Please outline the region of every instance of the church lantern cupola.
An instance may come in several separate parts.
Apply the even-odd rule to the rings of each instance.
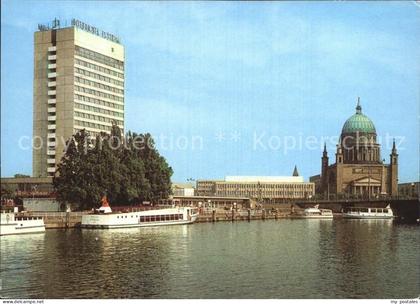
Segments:
[[[349,119],[347,119],[343,126],[340,138],[340,146],[343,156],[343,163],[380,163],[380,146],[376,141],[377,134],[376,133],[376,129],[371,119],[362,113],[362,107],[360,102],[360,98],[358,98],[356,109],[356,113],[352,115]]]

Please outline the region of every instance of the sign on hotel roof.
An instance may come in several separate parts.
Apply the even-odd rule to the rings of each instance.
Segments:
[[[108,32],[106,32],[88,24],[81,21],[73,18],[71,21],[71,25],[69,26],[75,27],[103,38],[120,44],[120,39],[116,36]],[[63,27],[60,26],[60,20],[56,18],[52,21],[51,25],[47,24],[38,24],[38,29],[41,31],[46,31],[54,29],[64,28],[67,27],[67,21]]]

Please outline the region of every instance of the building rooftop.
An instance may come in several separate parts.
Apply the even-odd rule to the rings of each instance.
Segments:
[[[224,181],[227,182],[262,182],[281,183],[279,182],[299,183],[304,182],[304,180],[302,176],[226,176]]]

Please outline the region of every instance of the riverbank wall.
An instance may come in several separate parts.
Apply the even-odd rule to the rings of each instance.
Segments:
[[[213,209],[215,210],[208,210],[200,212],[196,223],[228,221],[239,221],[262,220],[286,218],[290,215],[290,209],[251,210],[253,209],[232,210]],[[43,218],[47,229],[55,229],[78,228],[81,224],[82,215],[89,212],[25,212],[25,216],[35,216]]]
[[[278,204],[268,205],[261,209],[223,209],[225,208],[209,209],[199,208],[199,215],[196,223],[229,221],[240,221],[263,220],[289,218],[292,212],[300,212],[305,208],[309,207],[314,204],[297,203],[295,204]],[[88,211],[82,212],[40,212],[35,211],[31,212],[24,212],[24,215],[42,217],[47,229],[58,229],[75,228],[80,227],[81,223],[82,215],[88,213]],[[390,205],[398,219],[408,222],[416,222],[420,208],[419,203],[405,202],[395,206]],[[341,209],[343,205],[336,202],[320,202],[320,207],[333,210],[335,219],[341,217]],[[385,207],[385,203],[373,202],[369,204],[373,207]],[[352,204],[357,207],[359,204]]]
[[[274,219],[285,218],[290,215],[290,210],[285,211],[281,211],[277,209],[267,210],[256,210],[248,209],[246,210],[214,210],[201,212],[198,217],[196,222],[200,223],[203,222],[208,222],[231,221],[242,221]]]
[[[35,216],[39,217],[39,216],[43,218],[46,229],[58,229],[75,228],[80,227],[81,223],[82,215],[89,212],[24,212],[25,216]]]

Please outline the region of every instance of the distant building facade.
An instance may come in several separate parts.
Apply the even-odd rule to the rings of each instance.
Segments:
[[[419,193],[420,195],[420,182],[411,182],[407,183],[402,183],[398,184],[398,195],[401,197],[405,197],[416,198],[414,197],[420,198]]]
[[[172,183],[172,195],[175,196],[194,196],[195,194],[195,190],[192,184],[186,183]]]
[[[54,191],[52,177],[17,177],[19,178],[12,177],[6,178],[1,178],[1,193],[2,197],[5,196],[10,196],[10,195],[22,197],[49,197]]]
[[[303,199],[312,197],[315,193],[315,187],[314,183],[304,181],[303,177],[294,175],[296,176],[228,176],[223,180],[198,180],[196,186],[197,195],[204,196],[231,197],[246,197],[259,200],[276,199]],[[297,170],[295,168],[295,174],[297,174]]]
[[[54,176],[56,169],[65,149],[65,143],[73,134],[85,128],[93,137],[101,132],[110,133],[111,127],[114,122],[123,132],[124,126],[124,48],[115,36],[73,19],[70,26],[61,28],[58,20],[54,20],[53,27],[39,25],[39,30],[34,35],[34,80],[33,103],[33,134],[34,138],[33,161],[33,177],[40,177]]]
[[[243,197],[232,197],[200,196],[175,196],[175,195],[167,199],[161,199],[159,202],[160,205],[167,205],[188,206],[192,206],[206,209],[221,208],[236,208],[240,209],[245,208],[255,208],[255,201],[249,198]]]
[[[373,123],[367,116],[363,114],[359,98],[355,113],[344,124],[335,155],[335,163],[330,165],[328,153],[325,145],[321,161],[321,174],[312,177],[309,179],[317,184],[317,192],[326,196],[332,194],[338,196],[371,198],[383,195],[396,196],[398,192],[398,156],[394,141],[390,159],[390,164],[386,164],[381,160],[380,145],[377,141],[377,135],[375,127]]]

